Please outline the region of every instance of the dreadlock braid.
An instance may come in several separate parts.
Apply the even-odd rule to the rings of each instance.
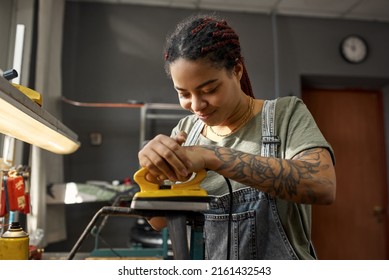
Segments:
[[[241,62],[243,66],[243,74],[240,82],[242,90],[249,96],[254,97],[251,85],[241,52],[239,38],[233,29],[229,26],[225,20],[219,19],[214,16],[203,16],[193,16],[179,23],[173,33],[167,38],[164,56],[165,60],[165,69],[167,74],[170,75],[169,65],[180,57],[189,60],[206,59],[212,62],[216,67],[225,68],[229,71],[233,70],[237,63]]]

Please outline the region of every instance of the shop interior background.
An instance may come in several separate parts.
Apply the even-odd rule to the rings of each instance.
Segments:
[[[34,89],[37,84],[52,83],[56,84],[56,91],[42,92],[45,108],[78,134],[82,147],[73,154],[61,156],[44,153],[42,194],[52,184],[95,181],[110,183],[130,178],[139,167],[137,155],[142,140],[147,140],[159,133],[168,134],[177,120],[164,118],[165,110],[153,110],[160,118],[146,120],[145,125],[141,125],[140,108],[102,108],[75,106],[63,101],[62,97],[79,102],[114,103],[138,102],[145,103],[166,103],[177,104],[177,96],[163,69],[163,50],[166,34],[171,31],[177,22],[190,14],[216,12],[224,17],[240,35],[242,49],[256,98],[267,99],[290,95],[303,96],[304,89],[371,91],[379,91],[383,128],[382,135],[383,143],[382,152],[385,160],[381,176],[385,177],[384,191],[377,205],[383,209],[384,237],[382,242],[375,246],[384,248],[379,258],[389,258],[387,160],[389,124],[389,3],[383,0],[369,1],[352,0],[342,1],[319,0],[311,1],[296,0],[238,1],[202,1],[196,0],[168,1],[60,0],[54,1],[0,0],[0,69],[5,70],[11,68],[16,24],[21,23],[26,25],[24,56],[21,83]],[[70,250],[91,218],[107,201],[63,205],[47,205],[44,216],[37,222],[45,231],[47,245],[45,251],[65,252]],[[351,34],[361,35],[369,44],[369,57],[361,64],[350,64],[343,59],[339,50],[341,40]],[[112,247],[123,247],[127,246],[134,220],[123,217],[111,218],[104,231],[104,238]],[[350,217],[362,237],[366,228],[360,225],[365,217]],[[86,253],[94,247],[94,239],[90,237],[80,249]],[[348,191],[366,193],[372,186],[365,184]],[[325,220],[313,220],[317,231],[326,229]],[[26,160],[26,145],[20,144],[19,159]],[[330,258],[353,257],[353,252],[337,253]],[[362,157],[370,152],[367,146],[366,150],[354,151]],[[371,205],[367,218],[373,217],[375,205]],[[56,44],[44,45],[43,35]],[[338,211],[349,211],[341,208],[343,196],[337,203]],[[363,240],[356,240],[354,246],[365,246]],[[44,62],[46,71],[38,71]],[[358,208],[359,202],[354,200],[353,207]],[[356,252],[354,258],[365,258]],[[145,139],[139,138],[143,128]],[[354,137],[361,137],[356,131]]]

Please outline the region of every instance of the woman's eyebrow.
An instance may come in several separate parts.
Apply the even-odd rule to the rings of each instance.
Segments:
[[[196,90],[200,89],[205,86],[212,83],[216,82],[219,79],[213,79],[209,80],[203,83],[196,87]],[[184,91],[187,90],[176,86],[173,87],[178,90]]]

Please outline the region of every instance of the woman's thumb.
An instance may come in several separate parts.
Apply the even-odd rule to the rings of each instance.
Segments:
[[[186,141],[187,135],[184,131],[180,131],[177,135],[174,136],[174,138],[177,142],[177,143],[181,145],[182,144]]]

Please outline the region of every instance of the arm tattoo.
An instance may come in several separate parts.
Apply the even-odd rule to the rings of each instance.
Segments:
[[[250,186],[257,188],[273,196],[288,200],[293,199],[298,199],[301,203],[316,202],[316,197],[315,192],[308,186],[313,182],[316,184],[327,184],[332,182],[326,179],[319,179],[313,176],[322,170],[331,167],[328,165],[321,166],[322,148],[311,149],[303,152],[296,156],[293,160],[289,160],[271,157],[263,157],[238,151],[223,147],[207,146],[205,148],[212,150],[222,163],[215,171],[221,174],[228,174],[226,177],[244,184]]]

